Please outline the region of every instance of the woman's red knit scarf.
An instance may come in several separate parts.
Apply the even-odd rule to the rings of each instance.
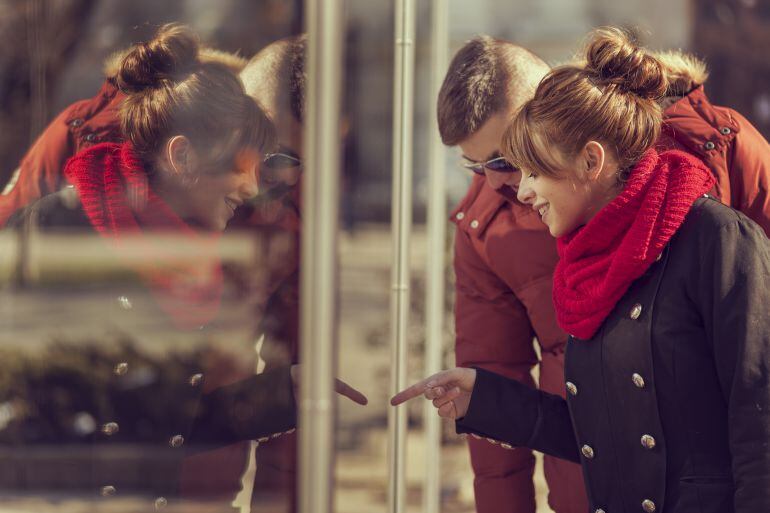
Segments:
[[[221,266],[218,254],[218,236],[199,233],[187,224],[150,188],[145,170],[130,144],[103,143],[82,151],[69,160],[65,168],[65,175],[78,191],[84,212],[97,232],[112,242],[120,257],[128,267],[133,269],[150,289],[160,307],[166,312],[177,327],[184,329],[196,328],[211,321],[218,311],[223,285]]]
[[[631,284],[645,272],[661,253],[680,226],[695,200],[710,190],[714,183],[713,175],[700,160],[683,152],[671,151],[659,154],[654,150],[648,150],[632,171],[621,193],[600,211],[584,226],[569,234],[558,239],[557,244],[560,260],[555,268],[553,298],[559,324],[565,331],[580,339],[591,339]]]

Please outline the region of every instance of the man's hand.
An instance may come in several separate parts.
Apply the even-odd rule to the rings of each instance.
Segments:
[[[368,399],[359,391],[342,381],[335,378],[335,392],[348,398],[359,405],[368,405]],[[299,363],[291,366],[290,370],[294,389],[295,397],[299,397],[299,382],[300,368]]]
[[[418,396],[423,395],[426,399],[431,400],[438,411],[439,416],[451,419],[462,418],[467,412],[476,377],[476,369],[458,368],[443,371],[433,375],[419,382],[400,392],[391,399],[391,405],[396,406]]]

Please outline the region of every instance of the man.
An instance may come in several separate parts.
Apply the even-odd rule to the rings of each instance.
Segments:
[[[532,95],[539,81],[550,70],[546,64],[530,52],[509,42],[482,36],[470,41],[460,49],[451,62],[438,99],[438,125],[442,140],[447,146],[460,146],[466,166],[476,174],[465,197],[451,215],[456,227],[454,266],[456,275],[455,329],[457,365],[482,367],[535,386],[530,372],[538,360],[533,341],[536,336],[540,348],[539,387],[547,392],[564,395],[563,356],[566,335],[557,326],[552,304],[552,271],[557,259],[555,244],[547,229],[532,210],[515,199],[520,174],[500,157],[499,142],[509,119],[518,107]],[[481,513],[534,513],[536,509],[533,481],[534,457],[528,449],[510,449],[472,438],[469,442],[477,511]],[[557,513],[585,513],[588,508],[580,466],[545,456],[545,474],[550,490],[548,502]]]

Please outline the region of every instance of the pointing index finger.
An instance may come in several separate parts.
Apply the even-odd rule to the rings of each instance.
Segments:
[[[392,397],[390,402],[392,406],[396,406],[423,394],[427,388],[438,386],[444,384],[446,380],[445,371],[433,375],[418,382],[398,393]]]
[[[365,395],[356,389],[339,379],[335,379],[335,386],[336,392],[347,397],[356,403],[360,405],[364,405],[368,404],[368,400]]]

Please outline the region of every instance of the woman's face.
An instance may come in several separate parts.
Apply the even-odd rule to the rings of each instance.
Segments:
[[[232,169],[204,171],[199,154],[185,136],[176,136],[168,142],[164,170],[160,177],[159,192],[167,203],[180,217],[205,229],[217,231],[222,231],[233,216],[235,209],[258,194],[258,173],[262,155],[254,149],[243,149],[236,155]]]
[[[236,156],[234,169],[214,174],[201,173],[196,181],[186,189],[187,195],[187,211],[184,217],[201,225],[209,230],[222,231],[233,216],[236,208],[258,194],[258,172],[261,159],[261,155],[255,151],[243,150]]]
[[[517,195],[519,201],[529,205],[540,215],[543,222],[547,225],[552,236],[559,237],[569,234],[586,223],[618,193],[615,187],[615,170],[610,161],[606,160],[603,148],[597,143],[591,142],[575,158],[565,159],[567,164],[558,177],[547,176],[531,170],[522,170],[522,176]]]

